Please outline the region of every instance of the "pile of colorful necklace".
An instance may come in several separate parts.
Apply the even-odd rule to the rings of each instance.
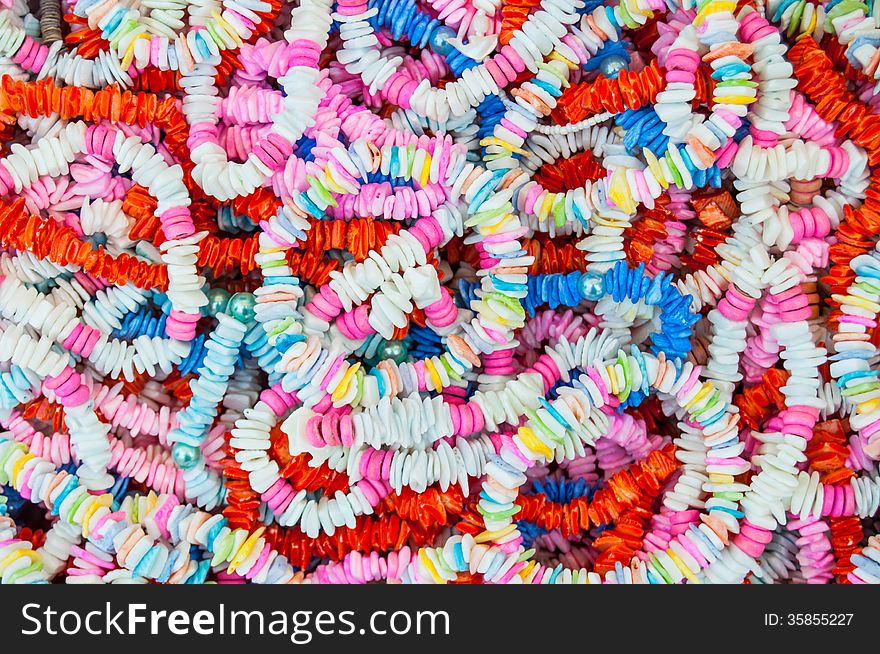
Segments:
[[[0,578],[3,583],[880,583],[880,328],[880,5],[853,0],[665,0],[298,0],[40,0],[36,13],[22,0],[0,0]]]

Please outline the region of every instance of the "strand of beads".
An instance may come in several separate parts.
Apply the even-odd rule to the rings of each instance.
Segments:
[[[0,426],[0,580],[4,583],[288,583],[448,582],[461,583],[871,583],[880,581],[874,520],[880,506],[880,389],[876,377],[880,139],[874,11],[854,3],[623,0],[607,5],[576,0],[304,0],[288,8],[275,0],[41,3],[38,17],[18,0],[0,9]]]

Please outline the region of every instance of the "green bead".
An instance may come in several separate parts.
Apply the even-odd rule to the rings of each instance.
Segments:
[[[208,303],[205,308],[206,315],[211,316],[215,316],[226,311],[231,296],[229,292],[222,288],[217,287],[209,289],[207,293]]]
[[[407,360],[408,356],[408,350],[406,346],[402,341],[396,340],[391,340],[386,342],[379,348],[380,359],[390,359],[399,364]]]
[[[176,442],[172,448],[172,455],[175,462],[179,468],[186,469],[190,468],[196,465],[201,458],[201,452],[199,448],[180,442]]]
[[[250,293],[236,293],[230,298],[228,306],[228,312],[236,319],[245,324],[253,320],[255,315],[254,309],[255,303],[254,295]]]
[[[587,301],[598,301],[605,295],[604,282],[604,277],[596,273],[588,272],[582,275],[579,280],[579,292]]]

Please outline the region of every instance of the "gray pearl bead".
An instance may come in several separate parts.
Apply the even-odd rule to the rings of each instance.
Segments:
[[[190,468],[196,465],[201,458],[201,452],[199,448],[181,442],[177,442],[172,447],[172,457],[179,468],[186,469]]]
[[[580,277],[579,284],[579,292],[587,301],[598,301],[605,295],[604,282],[604,277],[598,274],[591,272],[586,272]]]
[[[603,58],[600,64],[599,69],[603,76],[607,78],[616,78],[620,71],[627,68],[628,66],[626,59],[619,55],[610,55]]]

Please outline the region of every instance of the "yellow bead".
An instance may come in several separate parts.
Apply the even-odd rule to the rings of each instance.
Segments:
[[[212,10],[211,15],[223,29],[233,40],[238,46],[242,46],[243,41],[236,30],[231,26],[229,22],[224,19],[220,13],[215,10]]]
[[[24,465],[30,460],[34,459],[36,457],[29,452],[18,459],[14,465],[13,465],[10,477],[10,482],[14,485],[17,478]]]
[[[711,381],[709,381],[704,383],[702,387],[694,397],[694,398],[684,405],[683,409],[689,410],[696,405],[703,399],[710,394],[713,389],[713,385]]]
[[[0,561],[0,575],[2,575],[9,566],[22,557],[28,557],[33,561],[39,560],[37,553],[30,549],[16,549],[1,560]]]
[[[733,281],[732,280],[731,273],[724,267],[717,264],[713,266],[713,267],[716,272],[724,279],[729,283]]]
[[[713,97],[713,101],[718,104],[726,104],[745,105],[753,103],[756,101],[756,97],[739,95],[730,95],[728,96],[717,96]]]
[[[617,379],[616,372],[613,365],[606,367],[607,374],[610,382],[612,394],[617,395],[621,390]]]
[[[86,509],[82,518],[82,534],[84,538],[87,538],[89,533],[89,524],[92,516],[103,506],[110,507],[113,500],[113,495],[107,493],[96,498]]]
[[[422,188],[426,187],[429,180],[430,169],[432,160],[430,154],[426,153],[422,169],[420,173],[419,179],[419,183]]]
[[[149,515],[153,510],[158,502],[158,496],[154,492],[150,491],[146,498],[144,515]]]
[[[852,295],[841,296],[841,304],[845,304],[868,310],[875,313],[880,311],[880,305],[869,301],[864,298]]]
[[[817,22],[818,12],[813,11],[809,25],[807,29],[798,38],[801,36],[813,33],[816,27]]]
[[[532,560],[525,567],[519,571],[519,575],[523,580],[527,579],[535,567],[536,567],[537,563],[536,561]]]
[[[633,213],[637,208],[631,193],[627,182],[625,173],[622,168],[618,168],[612,175],[609,191],[609,198],[622,210],[627,213]]]
[[[604,217],[596,213],[593,218],[597,226],[609,227],[624,230],[630,227],[630,223],[623,221],[616,220],[611,218]]]
[[[447,584],[446,580],[440,576],[433,563],[426,553],[425,549],[419,550],[419,558],[421,562],[437,584]]]
[[[429,358],[424,359],[425,368],[429,374],[431,379],[434,384],[436,392],[440,392],[443,388],[441,379],[432,360]]]
[[[474,537],[475,543],[497,542],[513,533],[515,529],[515,525],[511,523],[507,526],[499,530],[493,531],[486,530]]]
[[[515,146],[499,137],[491,136],[482,139],[479,143],[482,147],[486,147],[490,145],[496,145],[512,153],[517,153],[523,155],[527,155],[526,151],[519,147]]]
[[[540,207],[538,207],[535,213],[542,222],[547,220],[551,212],[555,200],[556,194],[548,192],[541,203]]]
[[[551,449],[538,438],[532,429],[526,425],[518,428],[518,434],[523,444],[536,454],[542,455],[544,459],[548,460],[553,458],[553,453]]]
[[[653,13],[650,9],[643,9],[639,7],[638,3],[634,0],[626,0],[627,8],[632,16],[638,14],[648,17],[652,17]]]
[[[144,34],[140,34],[132,39],[127,49],[121,62],[122,70],[126,70],[130,67],[134,57],[134,47],[138,39],[147,39],[149,42],[149,37]]]
[[[485,223],[481,225],[479,229],[481,233],[488,234],[493,234],[502,231],[506,228],[510,220],[511,216],[508,210],[500,214],[496,223]]]
[[[332,170],[328,165],[325,170],[325,178],[323,181],[325,188],[329,191],[333,193],[347,194],[348,192],[336,182],[332,174]]]
[[[236,568],[244,562],[250,554],[257,540],[261,537],[265,530],[265,527],[260,527],[249,536],[242,545],[231,561],[226,571],[230,573],[234,572]]]
[[[689,581],[698,583],[695,576],[687,566],[675,553],[672,549],[667,549],[666,553]]]
[[[360,367],[360,362],[358,362],[351,366],[350,366],[343,376],[336,388],[331,395],[331,400],[335,402],[341,400],[346,394],[349,388],[352,379]]]
[[[880,408],[880,398],[873,398],[875,399],[868,400],[857,405],[857,412],[861,414],[868,413]]]
[[[693,22],[695,27],[701,25],[709,15],[727,11],[732,13],[736,8],[736,2],[713,2],[708,4],[698,13]]]
[[[669,185],[668,181],[666,180],[661,167],[657,158],[652,151],[647,148],[643,148],[643,153],[648,164],[648,167],[653,174],[658,183],[663,189],[667,189]]]
[[[548,57],[549,60],[558,60],[563,62],[570,70],[574,70],[578,68],[577,64],[576,64],[560,54],[554,49]]]

